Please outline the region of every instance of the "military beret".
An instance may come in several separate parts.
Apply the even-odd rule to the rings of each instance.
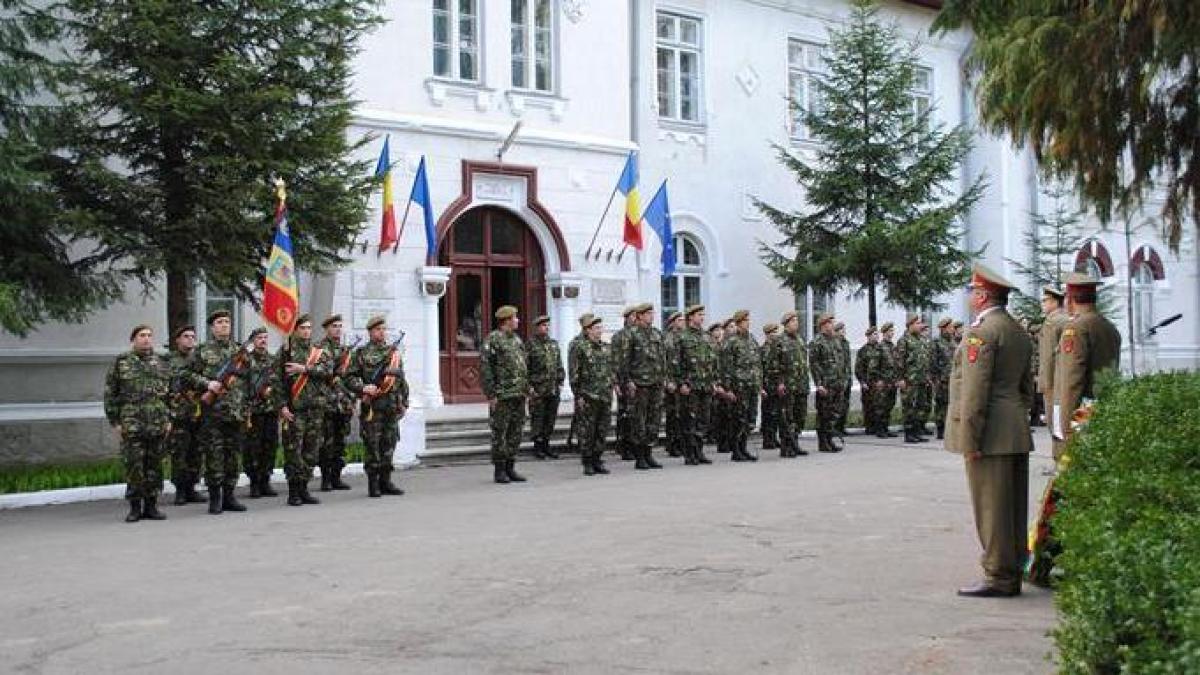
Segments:
[[[375,315],[370,317],[366,324],[366,328],[369,330],[377,327],[386,323],[386,317],[383,315]]]
[[[964,323],[961,320],[957,320],[953,322],[953,327],[957,329],[963,327]]]
[[[750,315],[749,310],[741,309],[734,312],[731,319],[732,321],[737,322],[748,320]]]
[[[894,330],[894,323],[889,321],[884,323],[880,328],[880,332],[882,333]]]
[[[129,339],[131,342],[136,338],[137,334],[145,330],[153,331],[152,327],[146,324],[140,324],[132,328]]]
[[[630,305],[626,306],[622,312],[622,316],[627,318],[631,315],[634,314],[637,308],[637,305]]]
[[[683,318],[683,314],[679,311],[673,311],[667,318],[667,323],[668,325],[674,322]]]
[[[343,321],[343,317],[339,314],[333,314],[326,318],[321,324],[322,328],[326,328],[333,323]]]
[[[919,314],[911,313],[906,316],[906,326],[910,326],[917,322],[921,320],[921,316]]]
[[[1016,287],[1001,275],[995,271],[982,264],[978,263],[974,267],[972,272],[971,285],[972,288],[989,288],[995,290],[1010,290]]]
[[[301,325],[306,323],[311,324],[311,317],[307,312],[298,316],[293,327],[297,328]]]
[[[686,308],[685,312],[685,316],[689,317],[696,313],[705,311],[705,306],[700,304],[696,304]]]
[[[584,329],[587,329],[598,323],[602,322],[601,318],[591,313],[584,313],[579,319],[580,326]]]
[[[841,330],[845,328],[845,324],[841,321],[837,321],[834,326],[834,330]]]
[[[533,325],[537,325],[550,322],[550,317],[547,315],[540,315],[533,320]]]
[[[952,324],[952,319],[949,317],[944,317],[939,320],[938,324],[937,324],[939,328],[944,328]]]
[[[253,329],[249,334],[248,340],[254,340],[258,335],[267,333],[267,328],[260,326]]]
[[[827,313],[822,313],[818,318],[817,322],[817,326],[820,327],[827,323],[834,321],[834,315]]]
[[[869,326],[865,332],[865,336],[869,337],[876,334],[878,330],[876,326]]]
[[[732,326],[735,327],[737,322],[731,317],[724,321],[723,327],[728,328]]]
[[[775,332],[779,329],[779,325],[773,322],[769,322],[762,327],[764,335],[769,335]]]
[[[707,329],[707,332],[711,333],[723,328],[723,324],[719,322],[711,324]]]
[[[509,305],[503,305],[495,311],[494,315],[497,320],[505,320],[513,317],[517,315],[518,311],[516,307]]]
[[[1054,298],[1060,302],[1065,298],[1065,292],[1056,286],[1048,285],[1042,288],[1043,296],[1049,296]]]
[[[634,306],[634,312],[638,314],[644,313],[653,310],[653,304],[648,302],[644,302],[638,304]]]
[[[206,325],[212,325],[218,318],[231,318],[230,310],[220,309],[209,314],[206,321]]]
[[[171,338],[173,340],[177,339],[183,333],[187,331],[191,331],[195,332],[195,325],[188,324],[179,327],[172,333]]]
[[[790,320],[798,318],[798,313],[793,310],[784,313],[781,318],[780,323],[786,325]]]

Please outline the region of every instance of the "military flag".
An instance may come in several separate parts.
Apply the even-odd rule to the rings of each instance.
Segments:
[[[382,218],[379,253],[398,243],[398,236],[394,211],[391,177],[391,166],[389,154],[390,135],[385,140],[377,165],[375,172],[376,177],[382,180]]]
[[[275,181],[277,202],[275,213],[275,237],[264,275],[263,290],[263,316],[265,321],[286,335],[292,332],[297,315],[298,305],[298,290],[290,231],[288,225],[285,184],[281,179]]]

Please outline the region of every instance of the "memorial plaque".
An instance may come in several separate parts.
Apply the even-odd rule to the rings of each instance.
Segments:
[[[370,299],[394,299],[395,295],[394,286],[394,276],[393,272],[356,270],[353,274],[353,295],[355,299],[361,298]]]
[[[592,302],[596,305],[624,305],[626,301],[625,298],[625,281],[616,279],[594,279],[592,287]]]

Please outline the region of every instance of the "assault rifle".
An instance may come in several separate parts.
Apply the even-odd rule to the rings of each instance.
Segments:
[[[232,384],[233,380],[243,372],[249,354],[253,349],[253,342],[247,342],[244,346],[226,360],[219,370],[215,378],[226,391]],[[201,397],[201,403],[206,406],[210,406],[214,404],[219,395],[207,390]]]
[[[405,337],[405,332],[400,330],[397,339],[392,342],[384,358],[366,383],[378,387],[382,385],[388,369],[395,354]],[[369,410],[367,420],[373,419],[373,408],[369,407],[374,397],[364,393],[362,396],[362,402],[368,406]]]

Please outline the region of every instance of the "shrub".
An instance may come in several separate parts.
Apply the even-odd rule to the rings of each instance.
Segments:
[[[1156,374],[1107,386],[1086,429],[1072,440],[1071,464],[1058,481],[1061,492],[1060,511],[1052,523],[1064,549],[1058,561],[1063,576],[1056,598],[1061,620],[1055,634],[1062,673],[1200,673],[1200,373]]]

